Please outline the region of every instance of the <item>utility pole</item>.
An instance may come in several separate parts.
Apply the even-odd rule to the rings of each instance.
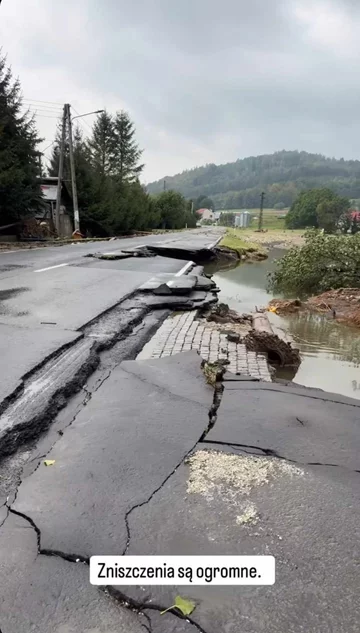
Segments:
[[[166,190],[166,181],[164,178],[163,187],[164,193]]]
[[[65,147],[66,129],[67,111],[67,104],[65,104],[63,110],[62,124],[61,141],[60,147],[59,168],[58,173],[57,194],[55,214],[55,226],[58,236],[60,236],[60,214],[61,196],[61,192],[63,176],[64,161]]]
[[[38,153],[39,165],[39,171],[40,181],[42,178],[42,161],[41,156],[42,156],[41,152]]]
[[[262,231],[263,225],[263,211],[265,194],[263,191],[261,194],[260,209],[260,211],[258,227],[258,231]]]
[[[75,165],[73,148],[72,125],[70,109],[70,105],[67,103],[67,115],[69,130],[69,143],[70,163],[71,173],[72,189],[73,201],[74,223],[74,230],[79,232],[80,228],[80,224],[78,202],[77,189],[76,182]]]

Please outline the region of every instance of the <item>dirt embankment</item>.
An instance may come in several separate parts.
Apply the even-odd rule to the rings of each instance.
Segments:
[[[276,299],[269,302],[268,309],[275,312],[280,315],[294,313],[306,310],[323,314],[325,316],[343,323],[360,327],[360,288],[342,288],[335,290],[331,290],[310,298],[305,301],[294,300],[292,301]]]
[[[218,245],[214,248],[218,260],[221,261],[231,260],[235,261],[248,260],[263,260],[268,258],[268,254],[266,250],[257,243],[248,241],[244,239],[244,232],[240,229],[228,229]]]

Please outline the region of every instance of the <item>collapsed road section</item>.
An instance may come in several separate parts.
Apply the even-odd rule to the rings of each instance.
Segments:
[[[91,322],[80,331],[80,337],[71,344],[64,347],[26,377],[21,385],[3,404],[0,420],[0,457],[11,454],[20,446],[38,437],[40,433],[50,425],[57,412],[65,406],[70,396],[79,391],[100,363],[100,356],[103,351],[112,347],[119,341],[124,341],[123,355],[118,362],[127,358],[134,358],[146,341],[145,332],[149,338],[161,321],[160,312],[169,309],[192,309],[210,305],[216,301],[216,295],[213,291],[213,283],[205,283],[200,275],[192,274],[189,284],[190,277],[177,277],[169,274],[151,280],[130,297]],[[144,324],[143,337],[134,339],[130,336],[136,326]],[[153,312],[154,316],[149,319],[147,326],[146,316]]]

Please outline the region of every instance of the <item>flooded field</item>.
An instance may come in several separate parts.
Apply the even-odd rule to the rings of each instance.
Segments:
[[[360,329],[344,325],[320,315],[303,313],[281,317],[269,313],[269,318],[278,326],[290,334],[301,353],[302,363],[293,381],[307,386],[314,387],[360,399]],[[262,262],[243,263],[233,269],[216,271],[207,268],[207,272],[214,272],[214,279],[221,290],[218,298],[240,313],[254,312],[256,308],[265,306],[274,297],[266,291],[268,273],[273,269],[275,260],[284,254],[284,250],[274,249],[270,253],[269,259]],[[280,377],[288,377],[283,372]]]

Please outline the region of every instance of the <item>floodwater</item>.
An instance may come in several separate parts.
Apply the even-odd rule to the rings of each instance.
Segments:
[[[287,377],[302,385],[314,387],[360,399],[360,329],[345,325],[316,314],[297,314],[284,317],[269,313],[270,320],[289,334],[301,352],[302,362],[295,377],[282,372],[277,375],[283,378]],[[274,268],[276,259],[280,258],[285,251],[278,249],[272,249],[269,254],[269,259],[262,262],[242,263],[235,268],[215,272],[213,278],[221,290],[218,299],[241,313],[254,312],[257,307],[264,307],[274,296],[266,291],[267,273]],[[207,267],[207,272],[212,272],[211,268]]]

